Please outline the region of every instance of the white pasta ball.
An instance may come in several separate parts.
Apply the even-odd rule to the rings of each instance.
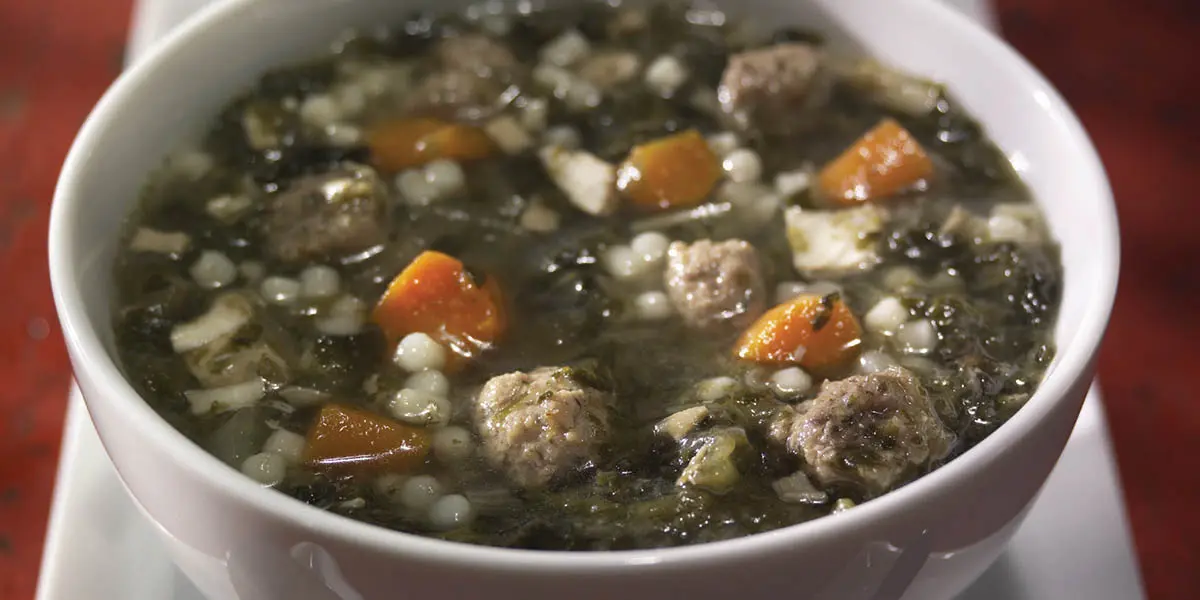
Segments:
[[[262,280],[259,288],[261,296],[270,303],[283,306],[294,304],[299,297],[301,286],[300,282],[294,279],[276,276],[271,276]]]
[[[305,269],[300,275],[300,296],[313,299],[328,298],[337,295],[340,289],[340,276],[336,270],[331,267],[322,265],[315,265]]]
[[[457,162],[444,159],[439,159],[426,164],[424,171],[425,178],[431,187],[438,199],[449,197],[462,191],[466,186],[466,178],[462,168]]]
[[[722,162],[722,167],[731,181],[739,183],[755,182],[761,179],[763,168],[760,156],[754,151],[747,148],[737,148],[725,156]]]
[[[404,488],[404,484],[408,481],[409,477],[405,475],[396,473],[386,473],[376,478],[373,482],[374,489],[381,495],[394,502],[400,501],[401,495]]]
[[[286,475],[287,465],[284,457],[280,454],[263,452],[253,455],[244,460],[241,466],[241,472],[258,483],[267,486],[274,486],[282,482]]]
[[[460,463],[472,454],[474,445],[471,435],[466,429],[456,426],[448,426],[436,431],[433,436],[432,443],[433,452],[437,459],[447,464]]]
[[[427,179],[424,169],[411,169],[402,172],[396,176],[394,183],[398,192],[409,204],[418,205],[425,205],[437,198],[437,188]]]
[[[709,136],[706,140],[709,147],[712,152],[719,157],[723,157],[736,150],[739,146],[739,142],[736,134],[729,132],[722,132]]]
[[[672,55],[662,55],[650,63],[645,72],[644,78],[647,86],[656,93],[662,96],[671,96],[687,80],[688,72],[682,63]]]
[[[788,367],[775,372],[770,378],[769,383],[770,387],[778,394],[782,396],[796,396],[804,393],[810,390],[813,384],[811,376],[799,367]]]
[[[602,256],[602,260],[607,271],[615,277],[619,279],[632,279],[638,272],[640,260],[629,246],[619,245],[609,248],[605,250]]]
[[[435,503],[443,494],[443,487],[437,479],[429,475],[417,475],[407,479],[402,486],[399,494],[401,503],[410,509],[419,510],[426,509]]]
[[[452,411],[452,407],[448,399],[425,392],[409,389],[402,389],[391,397],[387,405],[388,412],[396,419],[413,425],[443,425],[448,422]]]
[[[658,232],[651,231],[636,235],[630,242],[630,248],[639,259],[647,263],[656,264],[663,260],[671,241],[668,237],[663,234]]]
[[[670,317],[673,313],[673,307],[666,294],[660,291],[650,291],[639,294],[635,299],[635,308],[639,317],[645,320],[662,320]]]
[[[440,397],[448,397],[450,386],[448,378],[440,371],[430,369],[415,373],[407,378],[404,383],[404,388],[410,389],[426,393]]]
[[[428,369],[440,370],[445,366],[447,358],[447,349],[427,334],[418,332],[405,336],[397,346],[393,359],[397,366],[410,372],[417,372]]]
[[[430,524],[438,530],[450,530],[468,524],[472,517],[472,510],[469,500],[464,496],[457,494],[451,494],[443,497],[434,502],[429,511]]]
[[[560,215],[552,209],[539,202],[535,202],[530,205],[522,214],[520,218],[520,226],[527,230],[539,233],[547,233],[552,232],[558,229],[560,222]]]
[[[909,318],[909,313],[897,297],[889,296],[882,299],[864,315],[863,323],[869,331],[888,333],[896,332]]]
[[[263,452],[279,454],[288,464],[298,464],[301,460],[306,444],[305,436],[283,429],[278,429],[271,434],[264,443]]]
[[[203,252],[190,269],[191,277],[202,287],[208,289],[214,289],[226,286],[232,283],[238,276],[238,268],[224,253],[208,250]]]
[[[261,262],[255,261],[244,261],[238,265],[239,274],[246,280],[250,282],[256,282],[262,279],[265,274],[265,267]]]

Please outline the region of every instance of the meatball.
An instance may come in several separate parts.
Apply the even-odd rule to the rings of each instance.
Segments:
[[[748,325],[765,310],[765,291],[756,250],[747,241],[731,240],[720,242],[701,240],[689,245],[679,242],[670,244],[665,276],[668,295],[677,310],[688,325],[697,328],[708,328],[724,324],[740,328]]]
[[[346,163],[332,172],[299,178],[269,200],[264,227],[267,252],[284,263],[298,263],[339,257],[363,251],[386,241],[388,236],[389,204],[384,188],[373,170],[361,165]]]
[[[519,64],[506,46],[482,34],[469,34],[442,40],[435,50],[438,66],[421,79],[413,88],[405,103],[405,108],[414,113],[447,118],[473,120],[485,119],[493,114],[506,87],[505,81],[513,76]]]
[[[610,394],[585,384],[571,369],[562,367],[542,367],[528,373],[515,372],[493,377],[484,385],[476,400],[474,415],[484,454],[491,464],[504,471],[515,484],[525,488],[541,487],[572,470],[595,460],[609,433]]]
[[[909,371],[897,366],[878,373],[852,376],[843,380],[826,382],[815,400],[799,408],[787,407],[771,423],[769,436],[806,461],[809,474],[821,485],[839,483],[857,485],[870,496],[881,494],[945,457],[952,447],[954,436],[941,422],[927,394]]]
[[[718,89],[718,98],[724,111],[743,121],[742,125],[759,124],[770,124],[773,131],[792,122],[800,109],[810,105],[821,98],[821,53],[810,45],[799,43],[783,43],[766,48],[747,51],[731,56]]]

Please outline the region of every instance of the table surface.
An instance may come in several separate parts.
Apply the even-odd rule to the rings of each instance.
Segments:
[[[1200,135],[1200,115],[1192,109],[1200,84],[1200,4],[1191,0],[994,0],[1003,34],[1062,91],[1091,133],[1111,177],[1121,219],[1123,267],[1114,317],[1101,355],[1100,376],[1147,595],[1154,599],[1200,598],[1200,545],[1193,542],[1200,534],[1200,477],[1189,452],[1200,437],[1200,399],[1192,392],[1191,369],[1200,363],[1200,316],[1168,310],[1184,307],[1200,288],[1200,236],[1188,234],[1200,216],[1200,203],[1186,191],[1200,188],[1200,170],[1187,162]],[[54,181],[73,135],[98,97],[120,69],[129,20],[130,0],[0,0],[0,280],[8,302],[0,314],[0,440],[0,598],[24,599],[33,597],[54,476],[70,373],[49,290],[44,240]]]

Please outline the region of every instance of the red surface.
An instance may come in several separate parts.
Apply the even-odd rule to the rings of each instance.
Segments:
[[[1200,235],[1195,234],[1200,218],[1200,172],[1192,151],[1200,140],[1200,118],[1194,108],[1200,89],[1200,4],[1192,0],[997,0],[1007,37],[1059,87],[1088,127],[1110,173],[1122,220],[1124,267],[1115,315],[1101,358],[1101,377],[1141,565],[1150,599],[1200,599],[1200,476],[1191,452],[1200,436],[1200,400],[1194,392],[1193,369],[1200,365],[1200,318],[1185,309],[1200,291]],[[0,283],[6,302],[0,314],[0,549],[0,598],[25,599],[33,596],[55,470],[69,371],[47,284],[44,247],[49,202],[55,177],[75,130],[118,68],[128,21],[129,0],[0,0]]]

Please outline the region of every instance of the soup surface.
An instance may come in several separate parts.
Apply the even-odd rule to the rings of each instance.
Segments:
[[[404,531],[479,544],[541,549],[604,550],[682,545],[744,536],[847,510],[928,473],[989,435],[1027,402],[1054,354],[1052,332],[1061,293],[1058,248],[1026,190],[978,126],[938,84],[823,48],[820,35],[793,28],[764,34],[715,12],[674,5],[637,9],[586,4],[524,15],[417,15],[384,31],[347,34],[324,57],[271,72],[227,106],[199,142],[175,152],[147,184],[115,267],[119,298],[114,324],[124,367],[135,386],[163,417],[212,454],[264,485],[337,514]]]

